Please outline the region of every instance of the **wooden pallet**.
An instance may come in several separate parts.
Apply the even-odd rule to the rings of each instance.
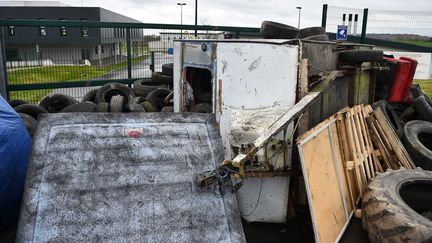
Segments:
[[[297,144],[303,172],[315,234],[316,242],[334,242],[339,239],[353,214],[361,215],[357,205],[370,180],[379,172],[383,172],[387,169],[397,169],[402,166],[409,169],[415,168],[411,160],[390,124],[380,109],[373,110],[369,105],[358,105],[351,108],[344,108],[334,115],[303,134],[297,139]]]
[[[366,121],[366,117],[370,114],[366,106],[358,105],[350,109],[346,108],[336,113],[339,136],[339,141],[341,145],[343,158],[345,162],[345,167],[352,198],[353,203],[357,202],[366,187],[369,180],[375,176],[376,172],[383,172],[383,169],[380,163],[374,148]]]
[[[400,167],[404,167],[408,169],[414,169],[415,166],[411,158],[400,141],[390,123],[386,118],[384,114],[381,109],[377,108],[372,112],[372,108],[368,108],[371,114],[367,119],[370,130],[374,144],[378,147],[382,155],[383,159],[383,165],[384,169],[399,169]]]

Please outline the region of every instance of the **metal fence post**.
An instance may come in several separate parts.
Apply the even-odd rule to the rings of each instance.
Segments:
[[[368,16],[368,8],[366,8],[364,9],[363,18],[362,29],[360,43],[364,43],[364,40],[366,37],[367,22]]]
[[[325,28],[326,28],[327,12],[328,8],[328,4],[323,4],[322,15],[322,24],[321,26]]]
[[[9,99],[8,95],[7,86],[7,77],[6,60],[5,45],[4,38],[5,34],[4,27],[1,28],[0,39],[0,94],[7,100]]]
[[[126,28],[126,32],[127,48],[127,67],[128,79],[130,79],[132,78],[131,55],[131,35],[130,28]]]
[[[155,70],[155,57],[154,53],[155,54],[153,50],[151,53],[151,61],[150,68],[153,73]]]

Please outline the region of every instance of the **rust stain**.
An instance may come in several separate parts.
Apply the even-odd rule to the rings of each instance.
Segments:
[[[211,54],[211,60],[214,62],[215,61],[217,57],[216,56],[216,51],[217,47],[215,44],[211,50],[210,48]]]

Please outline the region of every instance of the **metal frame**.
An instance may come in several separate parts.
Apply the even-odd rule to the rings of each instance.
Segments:
[[[58,27],[62,26],[67,27],[83,27],[112,28],[134,28],[157,29],[172,29],[195,30],[204,30],[242,32],[247,32],[258,33],[260,30],[260,28],[246,27],[217,26],[203,25],[188,25],[166,24],[137,23],[115,22],[81,21],[70,20],[70,21],[47,20],[43,20],[43,25],[47,27]],[[0,20],[0,26],[41,26],[41,20]]]
[[[363,11],[363,19],[362,23],[361,36],[348,35],[348,41],[356,43],[367,44],[392,48],[401,49],[408,51],[419,52],[427,52],[432,53],[432,47],[428,47],[411,44],[400,42],[384,40],[372,38],[367,38],[367,28],[368,16],[369,8],[364,8]],[[322,19],[321,26],[325,28],[326,26],[328,15],[328,4],[323,4],[322,11]],[[330,39],[335,39],[336,33],[328,33]]]
[[[11,91],[36,90],[43,89],[65,88],[74,87],[99,86],[109,82],[117,82],[131,85],[132,83],[139,78],[132,78],[131,33],[131,29],[173,29],[215,31],[225,31],[236,32],[237,36],[241,33],[259,33],[260,28],[241,27],[219,26],[183,25],[169,24],[130,23],[124,22],[114,22],[82,21],[72,20],[68,21],[50,20],[43,20],[43,26],[48,27],[76,27],[99,28],[122,28],[126,29],[127,68],[127,79],[87,80],[83,81],[63,82],[38,83],[32,84],[20,84],[8,85],[7,78],[6,59],[2,60],[1,64],[4,68],[4,75],[2,75],[5,80],[0,83],[4,85],[4,93],[7,94]],[[16,19],[12,20],[0,20],[0,28],[8,26],[35,27],[41,26],[41,20],[35,20]],[[154,71],[155,56],[153,51],[151,53],[151,62],[150,69]],[[2,50],[5,50],[5,46],[2,46]],[[1,35],[5,35],[4,30]],[[3,52],[3,57],[6,55]]]

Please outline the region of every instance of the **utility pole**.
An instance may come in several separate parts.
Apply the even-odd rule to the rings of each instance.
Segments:
[[[299,10],[298,21],[298,29],[300,29],[300,21],[301,11],[302,7],[298,6],[295,8]]]
[[[186,3],[177,3],[177,5],[179,5],[181,9],[181,28],[180,39],[182,39],[182,31],[183,33],[182,27],[183,23],[182,22],[182,9],[184,5],[185,7]]]
[[[197,27],[197,19],[198,11],[197,13],[198,5],[198,0],[195,0],[195,27]],[[195,37],[197,37],[197,29],[195,29]]]

